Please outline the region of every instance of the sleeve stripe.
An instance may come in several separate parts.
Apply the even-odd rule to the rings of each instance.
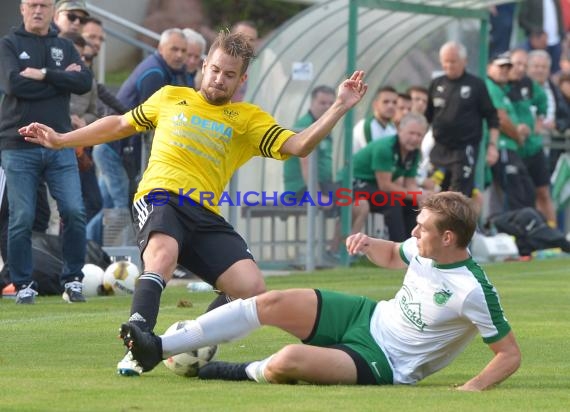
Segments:
[[[280,135],[285,129],[277,125],[273,125],[265,134],[261,140],[259,148],[263,156],[270,158],[272,157],[271,153],[271,149],[273,145]]]
[[[138,124],[143,127],[144,127],[148,130],[153,129],[154,127],[153,123],[146,117],[143,111],[141,106],[137,106],[137,107],[133,109],[132,114],[133,114],[133,118],[136,122]]]

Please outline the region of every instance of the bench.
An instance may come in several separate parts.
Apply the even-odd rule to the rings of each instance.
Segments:
[[[301,251],[306,249],[307,239],[303,235],[306,230],[307,206],[290,206],[271,204],[250,206],[241,205],[241,214],[245,221],[245,238],[250,248],[255,249],[254,256],[257,262],[263,265],[277,268],[292,267],[305,267],[305,262]],[[323,210],[317,209],[317,232],[315,261],[319,264],[323,264],[323,257],[326,246],[326,219]],[[259,222],[255,237],[253,231],[254,220]],[[294,248],[294,258],[290,257],[290,247]]]

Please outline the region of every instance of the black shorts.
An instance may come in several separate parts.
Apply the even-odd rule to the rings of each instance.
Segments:
[[[236,262],[245,259],[253,259],[245,241],[224,218],[199,205],[191,205],[187,202],[182,205],[178,205],[177,196],[172,195],[167,204],[159,206],[147,203],[147,198],[141,198],[133,204],[133,213],[137,230],[137,242],[142,254],[148,242],[149,236],[154,232],[164,233],[176,239],[179,247],[178,263],[188,269],[211,285],[215,285],[217,278]]]
[[[469,145],[461,149],[451,149],[436,143],[429,155],[430,161],[433,168],[431,174],[437,171],[442,172],[444,177],[440,185],[443,191],[450,190],[460,192],[468,197],[472,196],[475,185],[475,175],[479,146]]]
[[[535,186],[536,187],[550,186],[549,164],[545,155],[543,151],[541,150],[535,154],[531,156],[522,159]]]

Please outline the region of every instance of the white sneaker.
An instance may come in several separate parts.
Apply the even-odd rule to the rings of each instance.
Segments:
[[[124,376],[139,376],[143,373],[143,368],[139,364],[133,357],[131,351],[129,350],[121,361],[118,362],[117,367],[117,374]]]

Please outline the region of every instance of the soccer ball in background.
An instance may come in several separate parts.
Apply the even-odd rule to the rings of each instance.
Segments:
[[[103,287],[106,294],[123,295],[134,294],[135,287],[139,274],[138,268],[134,263],[127,261],[117,261],[108,266],[104,273],[103,280]]]
[[[100,267],[94,264],[89,263],[84,265],[82,271],[84,275],[82,282],[83,286],[82,292],[86,297],[91,297],[104,294],[102,289],[103,285],[104,270]]]
[[[199,368],[203,366],[208,362],[213,359],[217,351],[217,345],[211,345],[199,349],[169,357],[163,361],[164,365],[173,372],[178,375],[188,377],[194,377],[198,375]],[[164,335],[169,335],[182,328],[191,321],[189,320],[183,320],[173,324],[165,331]]]

